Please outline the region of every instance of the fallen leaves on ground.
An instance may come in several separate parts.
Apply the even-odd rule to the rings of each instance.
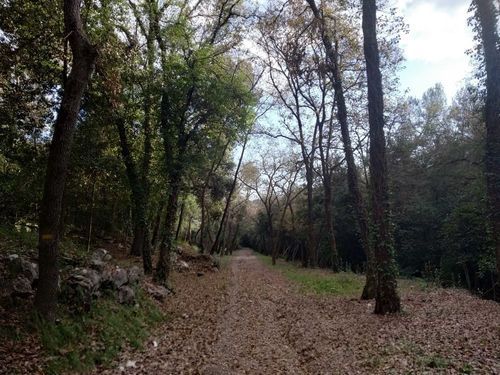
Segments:
[[[200,277],[190,274],[175,274],[174,281],[177,293],[162,305],[172,319],[159,329],[147,344],[147,350],[123,353],[115,368],[104,371],[100,368],[99,373],[168,374],[190,373],[195,374],[366,374],[453,373],[500,374],[500,307],[496,302],[481,300],[461,290],[445,289],[405,291],[402,297],[404,313],[388,316],[373,315],[373,302],[323,295],[303,294],[280,274],[262,263],[247,249],[236,253],[227,269]],[[135,366],[125,367],[126,362],[132,360]]]

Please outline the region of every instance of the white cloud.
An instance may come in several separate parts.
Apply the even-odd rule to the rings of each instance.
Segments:
[[[409,28],[409,33],[402,38],[401,45],[405,53],[407,60],[408,71],[402,74],[402,84],[409,87],[413,95],[419,96],[422,92],[422,85],[426,83],[429,87],[438,82],[443,83],[447,94],[451,96],[458,88],[461,81],[470,72],[470,59],[464,52],[473,46],[473,32],[467,24],[469,0],[398,0],[397,4],[402,13]],[[415,75],[410,71],[415,70]]]

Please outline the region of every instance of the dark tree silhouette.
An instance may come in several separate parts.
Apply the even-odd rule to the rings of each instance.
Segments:
[[[480,26],[486,72],[486,87],[487,91],[485,107],[486,141],[486,175],[490,214],[490,220],[496,254],[496,259],[497,281],[495,291],[500,292],[500,39],[497,31],[498,19],[498,15],[492,0],[475,0],[475,4],[477,8],[477,16]],[[500,299],[499,293],[495,293],[495,298]]]
[[[396,278],[397,270],[393,255],[393,241],[389,216],[389,200],[387,176],[387,166],[385,148],[383,90],[376,30],[376,0],[363,0],[363,12],[362,23],[368,87],[368,98],[370,145],[370,166],[371,194],[373,229],[372,238],[377,266],[377,288],[375,310],[376,314],[394,313],[400,311],[400,299],[397,293],[397,283]]]
[[[73,137],[82,97],[93,71],[97,55],[97,50],[90,42],[84,32],[80,16],[80,0],[64,0],[64,17],[65,33],[69,41],[73,57],[73,63],[71,71],[64,85],[62,100],[54,127],[54,132],[49,152],[43,197],[41,204],[39,223],[39,282],[35,300],[36,307],[41,316],[50,321],[54,321],[56,311],[58,283],[58,251],[59,235],[58,230],[60,222],[63,196]]]

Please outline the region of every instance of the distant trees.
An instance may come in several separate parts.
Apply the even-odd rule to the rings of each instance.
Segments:
[[[361,241],[367,260],[367,270],[366,283],[362,295],[362,299],[370,299],[375,297],[376,291],[376,282],[374,256],[370,240],[368,213],[364,201],[359,185],[358,171],[356,166],[348,121],[348,116],[345,96],[344,93],[344,85],[340,68],[339,47],[339,42],[336,37],[337,29],[330,30],[325,19],[324,11],[320,10],[317,6],[315,0],[307,0],[310,7],[318,24],[319,32],[324,45],[328,68],[330,70],[337,108],[336,114],[337,120],[340,126],[347,170],[348,187],[350,192],[356,215],[359,233]],[[332,26],[336,27],[335,20]]]

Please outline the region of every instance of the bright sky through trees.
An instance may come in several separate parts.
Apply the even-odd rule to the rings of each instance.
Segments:
[[[411,96],[420,97],[424,91],[438,82],[442,83],[448,98],[452,97],[471,71],[471,60],[465,51],[473,46],[473,32],[466,22],[470,16],[468,12],[470,1],[466,0],[397,0],[397,5],[409,28],[409,34],[403,35],[401,43],[406,58],[405,67],[401,72],[401,89],[409,88]]]

